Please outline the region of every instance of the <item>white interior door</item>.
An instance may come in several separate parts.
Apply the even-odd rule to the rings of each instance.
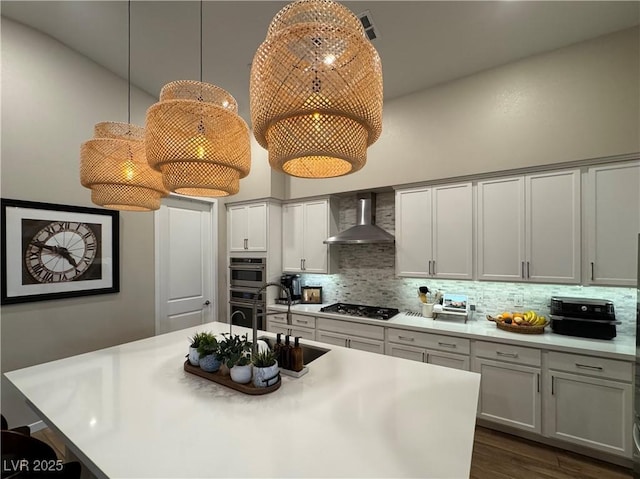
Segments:
[[[213,227],[216,223],[214,219],[214,203],[172,197],[164,200],[160,209],[156,214],[156,334],[160,334],[202,324],[213,320],[214,303],[213,276],[216,269],[214,263],[214,240]]]

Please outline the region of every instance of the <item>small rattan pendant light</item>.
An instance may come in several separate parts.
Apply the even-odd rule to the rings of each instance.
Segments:
[[[94,128],[94,138],[81,144],[80,163],[80,183],[92,191],[91,197],[94,204],[112,209],[134,211],[148,211],[160,209],[161,198],[169,194],[163,184],[161,175],[149,167],[145,157],[144,128],[130,124],[131,100],[130,60],[131,56],[131,2],[128,1],[128,123],[112,122],[97,123]]]
[[[146,120],[146,155],[150,166],[162,173],[164,184],[171,191],[182,195],[213,197],[233,195],[239,192],[239,180],[247,176],[250,170],[251,156],[248,124],[237,114],[237,104],[234,98],[222,88],[202,82],[202,0],[200,6],[200,81],[174,81],[162,87],[159,102],[148,108]]]
[[[375,142],[381,134],[383,93],[381,64],[378,54],[367,37],[358,18],[344,6],[331,0],[299,0],[284,7],[272,20],[265,39],[256,52],[251,68],[250,89],[251,120],[255,137],[259,144],[268,150],[270,167],[293,176],[309,178],[323,178],[340,176],[358,171],[366,162],[366,148]]]

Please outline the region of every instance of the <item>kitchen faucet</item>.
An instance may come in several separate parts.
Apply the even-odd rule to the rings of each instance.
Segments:
[[[265,282],[254,295],[253,302],[253,316],[252,321],[253,335],[252,354],[257,354],[257,306],[259,295],[270,286],[275,286],[284,291],[287,297],[287,310],[286,317],[288,326],[292,324],[291,315],[291,298],[290,291],[281,284],[273,282]],[[278,314],[276,313],[265,313],[261,316],[265,317],[271,314]]]
[[[246,317],[243,311],[239,310],[235,310],[231,315],[229,320],[230,328],[230,338],[232,335],[232,322],[233,318],[236,314],[240,314],[241,315],[243,320],[246,320]]]

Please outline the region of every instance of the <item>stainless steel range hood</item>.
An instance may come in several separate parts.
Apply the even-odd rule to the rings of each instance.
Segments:
[[[333,236],[324,241],[325,244],[361,244],[384,243],[394,243],[396,238],[381,228],[375,225],[375,220],[376,202],[374,193],[359,193],[357,200],[357,225],[352,227]]]

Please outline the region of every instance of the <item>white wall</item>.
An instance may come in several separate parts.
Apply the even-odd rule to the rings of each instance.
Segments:
[[[93,124],[102,121],[127,121],[127,83],[86,58],[77,54],[50,38],[3,17],[1,25],[2,43],[2,84],[1,179],[2,197],[69,205],[92,206],[89,190],[82,187],[79,181],[79,153],[81,143],[93,137]],[[149,336],[154,333],[154,248],[153,213],[120,213],[121,292],[116,294],[3,306],[1,313],[1,359],[4,372]],[[3,376],[2,381],[2,411],[12,425],[28,423],[37,420]],[[132,123],[143,125],[146,108],[156,100],[134,88],[132,95]]]
[[[360,172],[340,178],[321,180],[288,178],[289,197],[294,198],[424,181],[636,152],[640,151],[639,28],[633,28],[509,64],[385,103],[383,115],[383,135],[369,150],[367,164]]]

